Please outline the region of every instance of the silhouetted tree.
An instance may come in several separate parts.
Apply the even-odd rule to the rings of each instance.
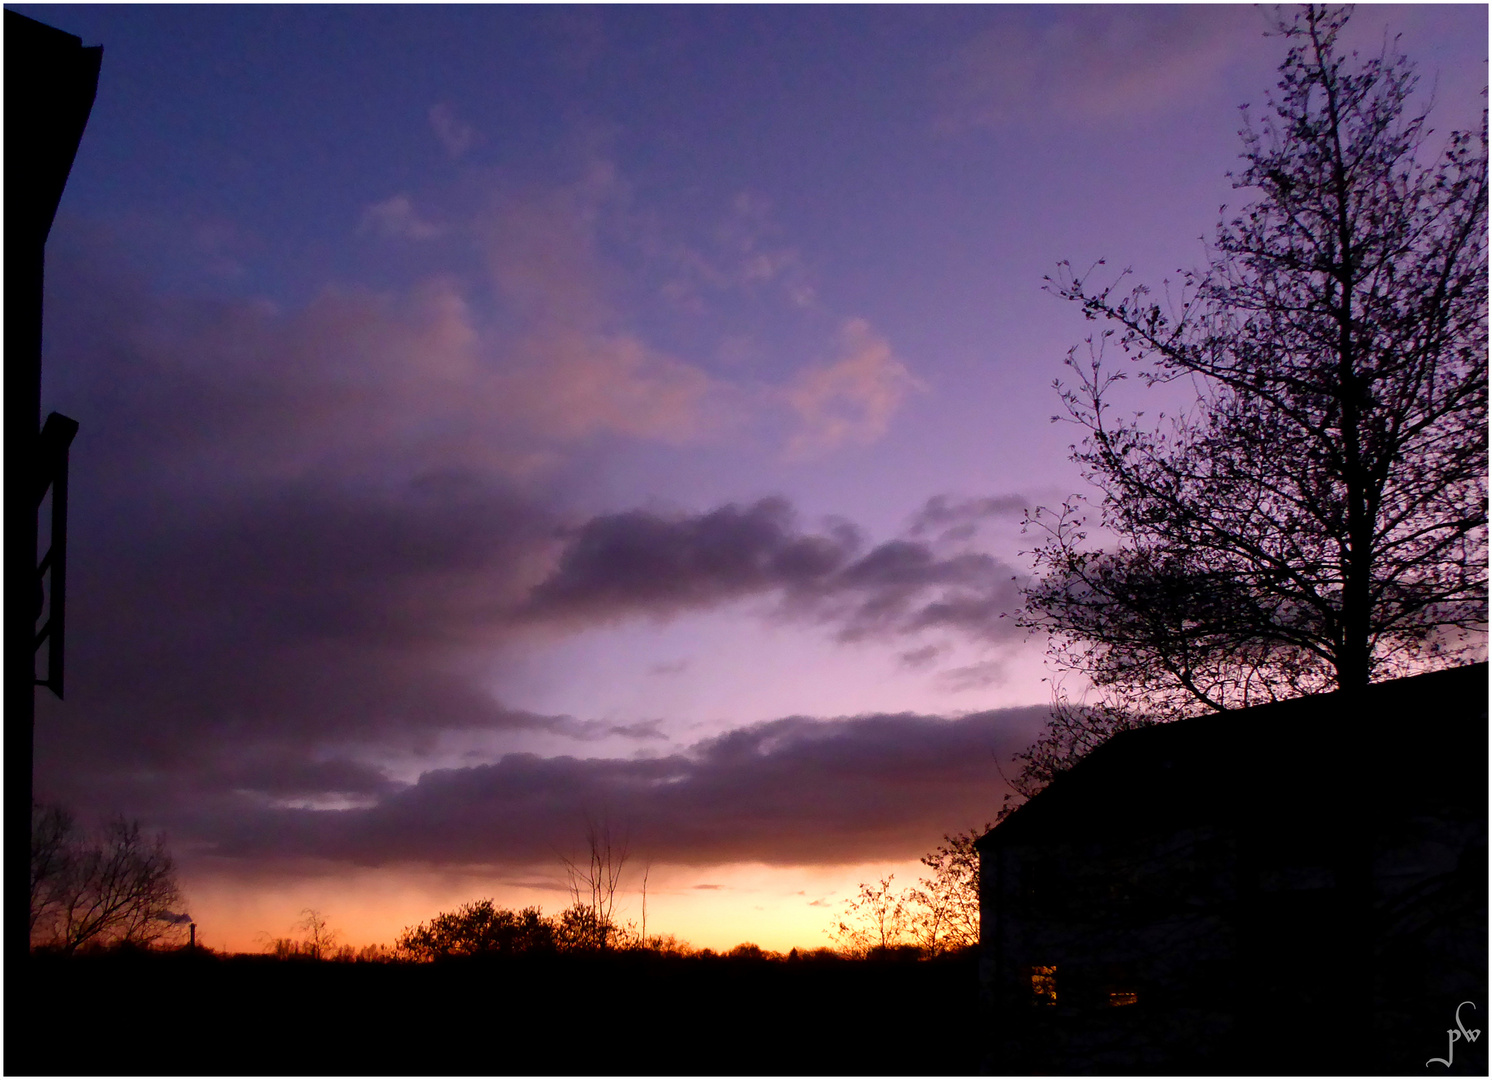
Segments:
[[[932,873],[904,894],[903,901],[909,915],[909,935],[925,956],[932,957],[978,945],[980,917],[979,857],[973,842],[991,827],[988,823],[983,829],[975,828],[956,834],[945,834],[942,844],[920,860]]]
[[[372,943],[361,947],[354,952],[352,958],[355,962],[366,963],[387,963],[395,960],[398,954],[396,950],[387,945],[380,943]]]
[[[1097,525],[1114,541],[1105,551],[1090,548],[1079,500],[1030,518],[1047,536],[1034,554],[1040,578],[1026,591],[1025,625],[1051,635],[1056,666],[1086,678],[1103,700],[1091,709],[1060,701],[1053,729],[1024,757],[1027,794],[1111,732],[1143,722],[1337,688],[1357,689],[1380,677],[1446,663],[1486,647],[1487,171],[1485,109],[1480,136],[1454,132],[1432,162],[1426,114],[1409,108],[1416,77],[1409,61],[1391,50],[1367,60],[1337,51],[1346,10],[1310,7],[1279,23],[1289,47],[1269,116],[1243,127],[1245,168],[1234,181],[1259,197],[1219,229],[1210,266],[1184,275],[1178,295],[1158,304],[1143,286],[1124,295],[1120,280],[1099,288],[1065,268],[1048,286],[1107,327],[1089,340],[1087,360],[1068,354],[1076,382],[1060,389],[1068,415],[1088,433],[1074,455],[1103,496]],[[1148,385],[1184,380],[1198,391],[1195,406],[1151,426],[1110,415],[1111,388],[1127,374],[1103,367],[1104,345],[1116,345]]]
[[[317,909],[307,908],[301,912],[302,917],[296,928],[302,933],[300,953],[313,960],[331,959],[340,932],[331,928],[322,912]]]
[[[908,919],[905,896],[891,890],[894,874],[885,877],[875,884],[860,883],[858,895],[846,902],[844,913],[833,932],[841,949],[849,955],[860,957],[883,955],[907,943]]]
[[[567,873],[573,903],[561,916],[557,932],[561,947],[605,951],[619,943],[625,932],[615,921],[616,895],[629,851],[626,839],[614,837],[609,821],[589,821],[586,830],[587,858],[585,864],[562,856],[561,861]]]
[[[491,898],[465,904],[455,912],[441,913],[429,922],[404,931],[397,940],[395,948],[399,955],[418,960],[432,960],[456,956],[505,955],[554,951],[556,944],[556,927],[543,917],[537,906],[517,911],[496,907]]]
[[[34,805],[32,809],[30,869],[30,930],[32,945],[36,943],[39,923],[43,925],[45,932],[49,932],[51,919],[64,903],[75,845],[75,826],[72,816],[61,807]]]
[[[181,894],[176,881],[174,863],[161,836],[151,839],[142,835],[139,823],[115,817],[90,836],[79,829],[72,815],[60,806],[33,806],[30,883],[31,892],[30,923],[32,945],[73,953],[83,946],[128,944],[148,947],[178,934],[186,917],[172,910],[181,906]]]
[[[919,879],[918,885],[896,893],[891,888],[892,874],[873,885],[861,882],[857,896],[848,902],[831,931],[844,953],[858,957],[885,956],[905,947],[915,948],[921,956],[930,958],[976,946],[979,942],[979,856],[973,844],[991,825],[945,836],[942,843],[920,860],[933,873]]]

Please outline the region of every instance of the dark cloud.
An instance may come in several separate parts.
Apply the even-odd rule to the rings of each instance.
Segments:
[[[640,614],[670,615],[784,587],[810,585],[841,569],[861,542],[859,533],[848,525],[827,536],[796,533],[794,511],[785,499],[768,497],[745,509],[732,504],[698,516],[670,516],[639,510],[593,518],[570,535],[557,570],[533,591],[526,611],[538,618],[579,618],[587,621]]]
[[[731,504],[700,515],[668,514],[641,510],[595,517],[569,534],[556,570],[533,590],[522,612],[531,619],[592,623],[638,616],[666,617],[749,597],[768,595],[779,598],[778,615],[834,624],[837,638],[848,641],[949,628],[983,640],[1015,640],[1020,633],[1000,616],[1021,606],[1017,576],[1013,569],[985,553],[938,554],[929,543],[905,539],[889,541],[865,551],[863,535],[851,525],[838,522],[819,534],[801,531],[790,503],[769,497],[747,507]]]
[[[914,649],[901,653],[898,658],[905,667],[915,670],[926,669],[932,665],[947,651],[946,646],[934,644]]]
[[[261,799],[341,795],[368,798],[388,790],[374,769],[353,764],[389,750],[418,752],[451,730],[537,731],[580,739],[656,737],[656,730],[533,714],[504,707],[489,690],[515,626],[510,613],[541,575],[559,522],[551,491],[524,482],[503,466],[510,446],[447,440],[462,415],[439,367],[461,360],[457,315],[435,294],[402,305],[383,297],[328,295],[286,316],[261,303],[161,300],[110,260],[107,243],[64,230],[48,267],[49,309],[79,316],[48,322],[49,396],[83,425],[71,455],[68,701],[38,697],[37,789],[80,808],[169,816],[190,803],[213,813],[233,790]]]
[[[302,858],[379,865],[474,866],[547,862],[577,844],[588,819],[603,815],[628,838],[633,852],[661,862],[703,865],[745,860],[776,864],[827,864],[918,856],[943,833],[991,819],[1007,791],[997,765],[1029,742],[1048,710],[1034,706],[947,718],[906,714],[828,720],[793,717],[735,730],[665,757],[585,759],[512,754],[491,765],[427,772],[417,783],[381,797],[375,807],[349,810],[244,810],[212,833],[216,854],[222,858],[278,861]]]
[[[171,829],[181,853],[309,855],[366,861],[548,858],[584,810],[614,806],[659,853],[702,862],[734,857],[816,861],[923,843],[932,818],[906,792],[963,814],[988,795],[996,731],[972,721],[907,717],[777,721],[664,757],[641,759],[508,756],[495,763],[428,773],[405,786],[378,763],[433,753],[450,732],[535,733],[591,744],[615,738],[659,746],[661,724],[536,715],[497,700],[507,650],[517,639],[637,616],[664,617],[756,597],[769,617],[818,623],[844,641],[942,630],[999,642],[1009,633],[997,616],[1016,602],[1012,571],[984,553],[945,553],[914,537],[873,546],[845,522],[805,531],[783,498],[690,516],[631,511],[567,525],[552,475],[542,483],[509,466],[528,446],[486,436],[498,391],[474,403],[444,374],[473,364],[459,300],[448,288],[405,299],[329,292],[289,315],[255,302],[164,301],[63,245],[49,269],[49,310],[83,313],[48,329],[49,369],[64,373],[48,392],[83,424],[72,454],[67,703],[38,696],[37,791],[92,815],[121,811]]]
[[[467,498],[431,498],[418,493],[358,494],[334,488],[298,487],[181,507],[99,523],[86,460],[78,464],[77,526],[71,548],[68,705],[51,711],[47,725],[70,728],[55,747],[44,730],[40,747],[67,759],[79,752],[127,757],[132,750],[162,761],[212,750],[223,743],[289,745],[308,751],[323,742],[458,728],[554,728],[559,722],[501,708],[456,662],[463,649],[502,641],[502,613],[521,592],[512,568],[538,542],[534,527],[544,511],[506,492],[492,490]]]
[[[259,759],[228,763],[219,773],[220,779],[234,790],[252,792],[274,797],[319,796],[330,794],[348,796],[385,796],[398,789],[399,785],[391,781],[383,771],[365,763],[344,759],[314,761],[298,756],[270,758],[260,754]]]

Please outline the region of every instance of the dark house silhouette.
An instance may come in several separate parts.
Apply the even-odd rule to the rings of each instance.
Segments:
[[[1336,692],[1128,731],[1110,740],[976,842],[981,858],[981,990],[987,1019],[985,1070],[993,1073],[1487,1073],[1487,1043],[1451,1030],[1492,1028],[1487,1021],[1488,668],[1484,663],[1377,684],[1353,697]]]

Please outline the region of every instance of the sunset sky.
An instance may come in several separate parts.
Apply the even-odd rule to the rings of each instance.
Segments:
[[[816,947],[854,885],[892,871],[906,885],[941,835],[993,819],[1007,790],[996,768],[1032,740],[1050,697],[1041,642],[1014,625],[1029,564],[1022,512],[1084,490],[1052,383],[1086,330],[1080,312],[1041,287],[1059,261],[1125,267],[1149,283],[1203,262],[1223,204],[1238,208],[1239,105],[1262,106],[1284,51],[1263,10],[1243,7],[48,7],[15,9],[105,48],[97,99],[48,244],[43,403],[81,423],[71,456],[67,701],[37,695],[37,792],[92,818],[119,811],[168,833],[202,942],[250,950],[316,906],[351,944],[391,940],[402,927],[479,896],[559,912],[568,902],[559,856],[580,854],[587,820],[606,820],[631,846],[623,916],[639,920],[642,869],[649,865],[647,926],[705,946]],[[1486,7],[1359,7],[1346,36],[1374,53],[1394,31],[1435,95],[1437,135],[1479,123],[1488,69]]]

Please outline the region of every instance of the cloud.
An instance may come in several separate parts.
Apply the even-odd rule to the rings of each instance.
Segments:
[[[732,200],[730,206],[710,232],[707,242],[699,244],[663,239],[660,223],[652,219],[640,224],[645,251],[665,264],[670,275],[660,289],[665,298],[695,311],[704,309],[707,295],[729,291],[754,293],[771,286],[795,308],[812,307],[815,294],[797,248],[780,240],[784,230],[773,218],[770,201],[757,192],[741,191]]]
[[[351,478],[411,477],[455,468],[523,477],[556,462],[579,440],[601,434],[679,442],[699,431],[710,381],[702,371],[651,348],[624,329],[604,327],[588,312],[588,290],[577,282],[587,268],[567,263],[531,297],[510,280],[514,318],[478,321],[466,286],[450,277],[432,277],[401,293],[330,285],[298,309],[284,310],[264,301],[167,299],[149,294],[127,272],[99,266],[97,245],[76,239],[49,262],[49,310],[79,312],[48,331],[49,370],[57,372],[55,389],[119,467],[155,484],[163,476],[220,490],[225,480],[261,483],[319,473]]]
[[[840,358],[831,363],[810,368],[799,374],[784,394],[786,402],[797,415],[801,426],[788,443],[786,453],[791,458],[805,457],[849,443],[869,444],[886,433],[890,419],[908,392],[923,386],[894,355],[888,341],[861,318],[847,319],[840,329]]]
[[[1015,571],[987,554],[972,552],[938,555],[925,542],[892,540],[866,550],[860,531],[843,522],[817,534],[800,530],[792,506],[782,498],[768,498],[746,507],[732,503],[699,515],[667,514],[644,510],[597,516],[569,533],[554,570],[531,591],[522,611],[530,619],[588,624],[638,617],[666,618],[751,597],[776,597],[776,617],[832,624],[839,639],[850,641],[946,628],[985,641],[1013,640],[1020,633],[1001,615],[1020,606]]]
[[[571,440],[602,432],[674,443],[693,441],[707,429],[702,416],[714,382],[700,369],[649,347],[635,336],[624,333],[588,333],[556,326],[540,329],[520,344],[518,352],[526,360],[510,381],[511,401],[531,423],[554,435]]]
[[[902,652],[898,658],[905,667],[915,670],[925,669],[931,666],[943,655],[948,651],[946,645],[933,644]]]
[[[1052,118],[1068,121],[1102,121],[1166,111],[1219,90],[1225,68],[1261,38],[1268,22],[1255,11],[1226,5],[1209,6],[1139,6],[994,9],[992,26],[963,45],[939,75],[946,104],[938,125],[946,131]]]
[[[129,807],[166,783],[178,795],[242,788],[275,798],[311,793],[376,794],[387,786],[382,774],[345,757],[349,751],[418,750],[448,731],[543,732],[584,739],[619,733],[613,728],[507,709],[483,688],[468,656],[499,651],[507,632],[502,616],[527,590],[521,567],[546,541],[552,520],[545,508],[501,487],[431,484],[378,496],[312,484],[177,506],[146,497],[133,505],[100,497],[88,454],[74,454],[74,518],[69,605],[69,692],[66,706],[39,702],[38,777],[73,786],[83,799]]]
[[[421,218],[416,214],[410,197],[405,194],[398,194],[386,200],[370,205],[365,211],[359,226],[359,232],[374,232],[384,237],[417,240],[431,239],[442,235],[444,230],[439,226]]]
[[[502,388],[510,406],[534,425],[561,438],[576,439],[603,432],[674,442],[691,440],[710,427],[705,422],[715,383],[701,368],[653,347],[619,323],[601,288],[610,273],[598,249],[598,223],[620,188],[613,166],[597,159],[574,183],[540,191],[498,192],[476,226],[498,299],[523,328],[507,340],[511,371]]]
[[[666,616],[756,598],[768,618],[818,624],[845,641],[941,628],[1004,641],[992,614],[1009,600],[1008,568],[978,553],[943,554],[915,538],[872,547],[847,523],[805,531],[782,499],[689,516],[633,510],[576,521],[555,478],[576,440],[604,433],[650,439],[689,439],[704,423],[714,385],[702,371],[647,345],[609,311],[595,223],[616,181],[599,165],[567,188],[502,194],[479,229],[497,317],[478,316],[473,284],[438,276],[401,291],[328,286],[301,305],[156,296],[94,236],[64,225],[48,254],[48,394],[83,424],[72,455],[68,702],[38,701],[38,792],[87,812],[122,811],[171,828],[183,856],[259,828],[322,829],[320,813],[411,822],[461,785],[509,774],[539,791],[551,776],[598,797],[645,766],[629,761],[507,758],[483,772],[428,773],[423,786],[404,783],[420,767],[481,744],[485,760],[523,738],[665,747],[661,725],[541,715],[509,706],[496,695],[518,642],[634,616]],[[858,323],[821,403],[842,395],[872,428],[889,407],[871,384],[896,382],[897,361]],[[369,228],[417,220],[408,204],[394,201]],[[710,752],[679,758],[697,772]]]
[[[820,624],[845,641],[943,628],[1004,641],[995,613],[1012,600],[1007,569],[985,554],[940,555],[918,540],[871,546],[847,523],[804,531],[787,501],[772,499],[691,516],[632,511],[575,521],[560,511],[550,482],[512,465],[546,444],[513,410],[514,384],[454,282],[433,281],[404,296],[332,288],[289,313],[265,303],[165,300],[106,274],[95,261],[59,257],[48,270],[58,309],[83,313],[48,336],[59,396],[84,427],[73,452],[68,703],[39,702],[37,776],[42,791],[80,804],[197,821],[236,815],[244,804],[356,805],[393,796],[387,756],[430,753],[449,732],[544,735],[590,743],[619,738],[657,745],[659,726],[538,715],[506,706],[491,690],[509,648],[524,637],[639,616],[667,616],[757,597],[770,617]]]
[[[382,770],[368,764],[344,758],[321,760],[283,753],[271,756],[261,751],[225,762],[218,775],[225,784],[237,791],[260,793],[268,797],[317,796],[323,795],[366,796],[387,795],[399,787]]]
[[[435,135],[452,159],[460,159],[478,140],[478,135],[473,127],[457,118],[453,109],[448,103],[438,103],[429,110],[429,120]]]
[[[106,273],[96,261],[59,257],[48,269],[57,310],[79,312],[48,335],[57,395],[83,425],[72,456],[68,702],[38,701],[37,780],[43,796],[168,824],[184,838],[218,835],[240,817],[321,812],[296,807],[387,808],[408,794],[388,763],[437,753],[454,732],[496,740],[540,736],[591,745],[617,739],[662,746],[660,725],[541,715],[508,706],[493,694],[513,645],[529,637],[639,616],[666,616],[756,597],[769,618],[819,624],[845,641],[942,628],[1002,642],[1007,627],[992,615],[1011,599],[1008,569],[984,554],[941,555],[919,540],[872,545],[844,522],[805,531],[784,499],[687,516],[634,510],[576,521],[561,511],[553,481],[512,464],[548,444],[515,413],[503,355],[476,325],[461,288],[434,280],[406,295],[328,289],[298,311],[259,302],[165,300]]]
[[[1006,667],[1000,660],[990,660],[941,672],[938,677],[939,683],[948,690],[955,693],[984,689],[1003,682],[1006,677]]]
[[[983,521],[996,517],[1020,519],[1029,503],[1027,497],[1017,494],[960,499],[947,494],[939,494],[929,498],[924,505],[913,517],[909,527],[909,536],[917,537],[935,533],[940,542],[966,541],[974,536]]]
[[[338,811],[258,810],[218,822],[208,839],[218,857],[240,859],[318,859],[373,865],[420,864],[450,867],[546,862],[575,843],[587,816],[604,807],[609,821],[626,831],[632,851],[661,863],[705,865],[751,860],[776,865],[835,864],[919,856],[941,833],[992,819],[1007,791],[995,765],[1023,747],[1046,717],[1046,707],[1036,706],[950,718],[905,714],[832,719],[786,718],[728,732],[664,758],[585,759],[512,754],[491,765],[432,771],[368,809]]]

